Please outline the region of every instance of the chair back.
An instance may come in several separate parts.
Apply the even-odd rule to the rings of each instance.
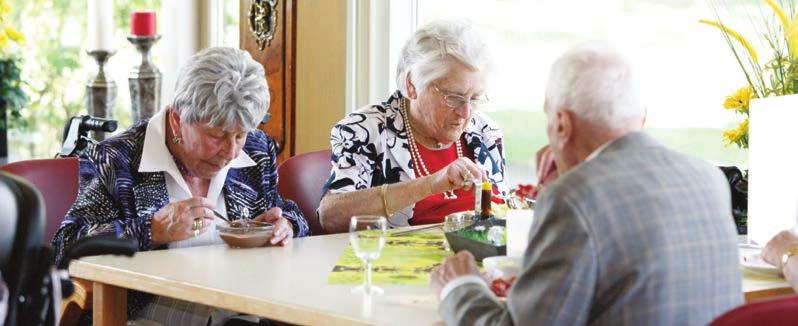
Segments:
[[[713,326],[732,326],[755,325],[798,325],[798,296],[792,296],[786,297],[754,302],[738,307],[727,312],[716,319],[710,324]]]
[[[29,300],[21,301],[16,299],[30,288],[31,283],[36,281],[42,254],[44,225],[44,209],[41,196],[31,184],[16,176],[0,171],[0,202],[4,203],[0,207],[0,268],[9,293],[7,305],[6,320],[0,320],[0,324],[15,325],[18,318],[18,306],[26,304]],[[32,290],[39,290],[33,286]]]
[[[279,181],[278,186],[278,191],[283,197],[294,201],[299,207],[309,224],[311,230],[311,234],[315,235],[326,234],[321,225],[316,212],[322,196],[322,189],[329,177],[332,167],[330,149],[300,154],[290,158],[281,164],[278,168]]]
[[[79,183],[79,169],[78,158],[68,157],[69,158],[46,159],[38,159],[15,162],[0,166],[0,170],[9,172],[23,178],[32,184],[41,194],[44,200],[46,211],[45,227],[43,236],[45,243],[50,243],[55,233],[58,229],[64,217],[74,202],[77,196]]]

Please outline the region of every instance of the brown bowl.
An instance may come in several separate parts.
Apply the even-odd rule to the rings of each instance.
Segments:
[[[230,225],[217,225],[216,227],[222,240],[231,247],[238,248],[260,247],[267,244],[272,235],[274,226],[270,223],[255,221],[249,221],[246,225],[239,221],[235,221]]]

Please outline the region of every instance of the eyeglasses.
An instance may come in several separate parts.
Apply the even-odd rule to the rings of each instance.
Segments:
[[[447,106],[453,109],[460,107],[467,103],[469,103],[476,108],[487,103],[489,99],[486,95],[482,95],[478,97],[470,99],[470,100],[461,95],[446,91],[442,91],[436,84],[432,84],[434,90],[439,93],[442,97]]]

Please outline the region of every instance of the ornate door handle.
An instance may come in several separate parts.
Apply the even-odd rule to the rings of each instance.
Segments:
[[[277,0],[253,0],[248,14],[250,29],[260,50],[263,51],[265,47],[269,45],[274,36],[277,25]]]

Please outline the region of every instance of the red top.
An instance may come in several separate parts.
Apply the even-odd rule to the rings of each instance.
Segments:
[[[475,207],[474,198],[474,187],[467,190],[459,189],[455,191],[457,199],[445,199],[443,193],[432,195],[416,203],[414,210],[413,217],[410,221],[410,225],[419,225],[443,222],[445,216],[452,213],[466,211],[473,211]],[[417,147],[427,169],[430,173],[434,173],[442,169],[457,159],[457,154],[455,145],[443,150],[430,150],[416,142]],[[473,153],[465,146],[465,142],[461,137],[460,141],[465,156],[473,160]],[[421,167],[414,163],[413,165],[416,177],[421,177]],[[496,190],[494,186],[494,194]]]
[[[151,36],[156,35],[156,13],[152,11],[138,11],[131,13],[130,23],[131,27],[131,34],[137,36]]]

